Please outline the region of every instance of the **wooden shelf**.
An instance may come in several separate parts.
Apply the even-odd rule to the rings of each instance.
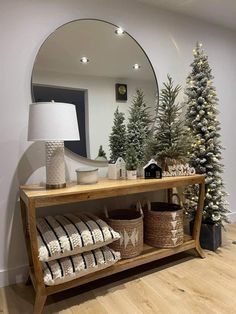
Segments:
[[[97,184],[89,185],[78,185],[74,183],[68,185],[66,188],[54,190],[48,190],[43,186],[35,185],[21,186],[20,191],[21,211],[30,268],[30,276],[36,292],[36,297],[34,309],[34,314],[41,314],[43,309],[44,304],[48,295],[61,291],[121,272],[125,270],[188,250],[193,249],[202,257],[204,256],[199,243],[199,239],[205,192],[204,175],[192,175],[194,176],[175,177],[171,177],[159,179],[153,179],[147,180],[143,179],[131,180],[115,180],[101,179]],[[37,232],[36,225],[36,210],[41,207],[99,199],[155,191],[167,189],[169,193],[173,187],[186,186],[198,183],[199,187],[199,192],[198,207],[196,212],[193,230],[192,237],[185,237],[184,243],[176,248],[164,249],[158,249],[145,245],[142,254],[136,257],[129,259],[125,259],[106,269],[94,273],[62,284],[51,286],[45,286],[43,278],[43,272],[41,263],[38,258]]]
[[[184,242],[183,244],[177,247],[173,248],[161,249],[152,247],[144,243],[144,248],[143,252],[139,255],[133,258],[127,259],[123,259],[119,261],[115,264],[105,269],[82,277],[77,279],[75,279],[66,283],[60,284],[53,286],[47,286],[46,289],[48,294],[53,294],[53,293],[62,291],[66,289],[72,288],[77,286],[85,284],[92,281],[106,277],[141,265],[161,259],[176,254],[195,248],[195,242],[191,236],[185,235]]]

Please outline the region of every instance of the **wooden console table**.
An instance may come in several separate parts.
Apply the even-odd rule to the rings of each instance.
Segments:
[[[205,193],[204,175],[195,175],[183,177],[171,177],[160,179],[153,179],[147,180],[143,179],[131,180],[114,180],[102,179],[97,184],[89,185],[81,185],[69,184],[66,188],[55,190],[47,190],[43,187],[35,185],[29,186],[20,186],[20,192],[21,210],[25,237],[29,261],[30,272],[30,278],[36,292],[36,298],[34,308],[34,314],[41,314],[48,295],[102,278],[134,267],[160,259],[181,252],[193,249],[197,252],[200,257],[205,257],[199,243],[199,239]],[[145,244],[142,254],[134,258],[123,260],[108,268],[65,283],[53,286],[48,286],[44,285],[42,266],[38,258],[38,252],[36,222],[36,209],[41,207],[79,202],[84,201],[148,192],[166,189],[169,191],[175,187],[192,185],[193,184],[199,184],[199,195],[198,204],[192,236],[186,236],[183,244],[175,248],[165,249],[158,249]]]

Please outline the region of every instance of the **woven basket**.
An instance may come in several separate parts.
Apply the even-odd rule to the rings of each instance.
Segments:
[[[148,201],[144,208],[144,238],[146,243],[154,247],[167,248],[175,247],[182,244],[184,239],[183,218],[183,210],[180,205],[160,202],[155,202],[151,203]]]
[[[120,234],[121,238],[109,245],[114,251],[120,252],[122,258],[130,258],[134,257],[138,255],[142,252],[143,248],[143,213],[140,204],[138,210],[129,209],[113,210],[108,213],[106,209],[105,211],[106,219],[108,224],[116,231]]]

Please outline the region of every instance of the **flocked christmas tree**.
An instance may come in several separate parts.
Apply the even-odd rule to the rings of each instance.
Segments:
[[[225,199],[226,194],[222,178],[223,166],[221,163],[222,156],[221,152],[223,147],[220,140],[220,123],[217,118],[218,112],[218,100],[215,89],[212,82],[213,78],[207,56],[204,52],[201,44],[197,43],[196,47],[193,51],[194,60],[191,65],[192,70],[187,79],[186,96],[187,94],[187,104],[186,121],[193,140],[190,153],[190,162],[191,166],[195,167],[197,173],[205,174],[206,191],[206,195],[203,212],[203,221],[210,224],[214,223],[219,224],[227,220],[226,214],[228,211]],[[187,210],[191,217],[193,217],[197,206],[197,196],[198,190],[196,186],[193,186],[192,189],[188,189],[186,193],[187,199]]]
[[[162,84],[165,86],[161,89],[160,96],[160,101],[158,107],[157,114],[157,118],[154,126],[154,130],[152,138],[149,144],[149,148],[151,155],[161,163],[163,167],[168,159],[178,161],[185,160],[188,152],[190,143],[183,117],[181,116],[182,112],[182,107],[176,100],[181,89],[180,85],[174,86],[173,80],[170,75],[167,75],[167,82]]]
[[[137,154],[133,146],[131,146],[127,149],[126,154],[126,169],[129,170],[137,170],[138,162]]]
[[[98,155],[97,158],[101,157],[102,158],[107,159],[106,154],[101,144],[99,147]]]
[[[115,160],[119,157],[125,158],[126,144],[126,127],[124,122],[125,118],[123,113],[119,111],[118,106],[114,114],[114,119],[113,124],[112,131],[109,137],[109,142],[110,152],[111,150],[110,158],[111,160]]]
[[[145,161],[145,147],[150,131],[151,123],[152,121],[150,116],[149,109],[146,105],[144,99],[144,95],[141,89],[137,89],[136,94],[133,99],[132,104],[129,111],[129,119],[127,127],[127,143],[128,147],[132,145],[135,151],[138,161],[138,166],[142,166]]]

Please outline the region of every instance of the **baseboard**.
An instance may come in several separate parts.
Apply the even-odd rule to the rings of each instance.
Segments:
[[[0,270],[0,287],[2,287],[17,283],[23,282],[26,280],[28,273],[28,265],[24,265],[17,267],[8,269],[6,270]]]
[[[236,221],[236,212],[231,212],[233,213],[230,213],[227,215],[229,219],[229,220],[231,223],[235,223]]]

